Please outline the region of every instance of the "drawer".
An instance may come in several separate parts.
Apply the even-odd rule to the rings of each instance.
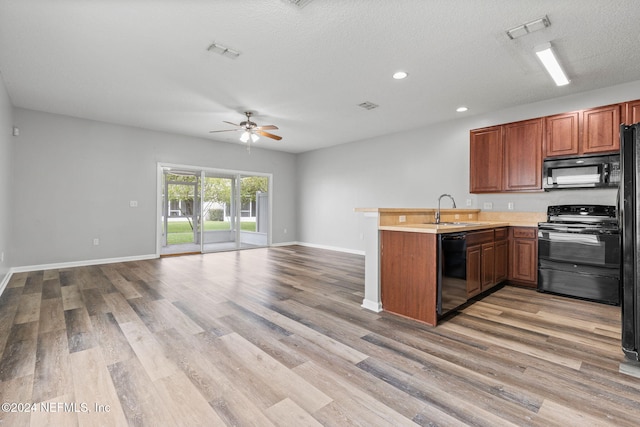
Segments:
[[[495,234],[495,240],[497,241],[502,240],[506,240],[508,236],[508,230],[505,226],[505,228],[497,228],[494,230]]]
[[[469,232],[466,237],[467,247],[472,246],[478,244],[492,242],[494,241],[494,230],[492,229],[490,230],[473,232]]]
[[[514,227],[513,230],[513,237],[516,238],[520,238],[533,239],[537,238],[537,228],[533,228],[529,227],[528,228],[522,227]]]

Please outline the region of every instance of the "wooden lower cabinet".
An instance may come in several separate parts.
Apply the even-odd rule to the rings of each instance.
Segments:
[[[381,275],[381,297],[383,309],[387,311],[424,322],[431,325],[436,325],[437,319],[436,307],[437,289],[437,255],[438,247],[437,234],[389,231],[381,231],[381,259],[380,263]]]
[[[496,284],[495,279],[495,245],[492,241],[491,243],[486,243],[481,246],[482,257],[482,291],[486,290]]]
[[[509,271],[508,278],[509,282],[515,284],[527,287],[536,288],[538,279],[538,252],[537,231],[537,227],[511,227],[509,239],[511,248],[509,256]]]
[[[508,265],[509,253],[508,249],[509,247],[507,238],[503,240],[499,241],[496,238],[495,247],[495,282],[500,283],[508,279]]]
[[[471,232],[467,234],[467,297],[470,298],[475,296],[506,280],[508,275],[508,235],[507,228],[500,228],[493,230],[488,230],[477,232]]]
[[[467,291],[467,297],[472,297],[479,294],[481,292],[482,284],[482,245],[474,245],[476,246],[467,247],[467,275],[466,279]]]

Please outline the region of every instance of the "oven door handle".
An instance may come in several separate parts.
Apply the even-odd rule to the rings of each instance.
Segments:
[[[543,232],[559,233],[580,234],[591,234],[595,235],[608,234],[619,234],[618,230],[605,229],[601,229],[589,227],[577,227],[555,226],[547,227],[549,226],[543,228],[539,228],[539,236],[542,236]]]

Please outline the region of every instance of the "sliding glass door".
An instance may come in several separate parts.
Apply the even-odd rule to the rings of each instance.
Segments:
[[[159,239],[160,255],[171,255],[191,253],[201,253],[269,246],[270,214],[270,176],[236,171],[227,171],[180,166],[158,165],[162,183],[160,216],[161,228]]]

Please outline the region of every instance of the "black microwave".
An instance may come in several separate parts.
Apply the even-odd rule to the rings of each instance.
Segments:
[[[611,155],[602,155],[558,158],[546,159],[543,165],[543,187],[546,191],[556,189],[589,188],[599,188],[616,187],[619,185],[621,177],[620,172],[620,154],[613,154]]]

